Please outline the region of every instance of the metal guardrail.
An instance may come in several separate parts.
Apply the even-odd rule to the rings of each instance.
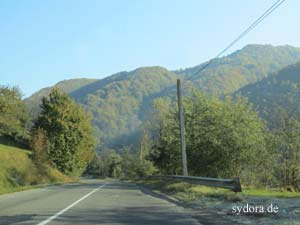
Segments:
[[[216,187],[222,188],[229,189],[235,192],[242,192],[242,189],[239,178],[230,179],[214,178],[205,177],[189,176],[171,175],[167,175],[165,176],[150,176],[150,178],[166,179],[171,180],[185,181],[186,182],[198,184],[207,186]]]

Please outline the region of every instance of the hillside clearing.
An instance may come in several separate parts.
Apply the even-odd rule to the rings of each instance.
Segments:
[[[61,183],[68,182],[72,181],[72,179],[62,174],[58,171],[54,169],[49,167],[46,174],[41,174],[35,166],[30,157],[31,152],[25,149],[0,144],[0,194],[24,190],[34,187],[35,185],[51,183]]]

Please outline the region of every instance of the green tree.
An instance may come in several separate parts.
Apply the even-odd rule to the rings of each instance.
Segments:
[[[94,138],[89,116],[88,117],[83,108],[68,97],[67,94],[61,92],[57,89],[53,89],[48,98],[44,97],[42,100],[41,111],[35,124],[34,127],[43,129],[46,133],[49,141],[48,155],[52,164],[62,172],[67,174],[76,176],[81,174],[92,159],[94,155]]]
[[[217,177],[227,177],[242,176],[249,177],[249,171],[254,171],[260,163],[256,155],[266,156],[265,133],[266,132],[264,122],[260,119],[258,115],[247,102],[246,100],[240,97],[234,100],[229,97],[222,100],[217,97],[209,97],[201,93],[195,93],[193,97],[187,98],[185,105],[187,144],[187,149],[189,154],[188,159],[192,174]]]
[[[1,86],[0,89],[0,135],[8,136],[16,140],[21,139],[27,138],[27,132],[26,125],[29,117],[24,103],[21,98],[21,94],[20,90],[16,87],[11,87]]]
[[[264,123],[259,117],[246,100],[240,97],[234,100],[229,97],[222,99],[212,96],[208,96],[202,93],[194,92],[192,96],[184,99],[184,106],[186,137],[188,167],[191,175],[215,177],[241,177],[244,183],[254,183],[267,178],[261,177],[261,172],[267,170],[263,166],[269,157],[269,153],[266,144],[266,128]],[[157,137],[151,153],[151,158],[162,173],[175,174],[181,174],[181,158],[177,107],[172,107],[160,100],[159,104],[155,103],[155,109],[154,118],[157,120],[150,123],[160,125],[156,129]]]
[[[276,164],[277,166],[275,172],[279,184],[282,188],[295,190],[300,191],[300,119],[296,117],[289,117],[287,112],[281,110],[280,116],[278,117],[278,121],[280,125],[277,129],[274,130],[275,142],[275,148],[277,151],[277,156],[278,156]]]
[[[139,156],[140,161],[144,161],[148,156],[151,148],[151,140],[149,136],[149,132],[144,128],[142,132],[142,135],[140,143]]]
[[[47,137],[46,132],[39,128],[32,132],[31,148],[33,153],[32,156],[32,158],[36,166],[42,174],[43,173],[47,173],[47,166],[49,166],[48,148],[49,146],[48,138]]]
[[[170,174],[180,174],[182,170],[181,169],[181,161],[179,133],[178,127],[179,125],[178,121],[178,117],[175,109],[168,98],[157,98],[153,103],[153,111],[151,119],[148,124],[150,124],[149,128],[151,135],[153,138],[153,145],[151,151],[149,155],[149,159],[153,161],[155,166],[158,168],[161,173]]]
[[[122,157],[122,162],[121,166],[122,170],[122,177],[134,179],[132,178],[140,178],[155,174],[157,170],[151,161],[147,160],[147,155],[144,155],[145,158],[141,159],[140,155],[135,154],[128,151],[130,150],[126,149],[125,149],[121,155]]]
[[[91,161],[88,165],[84,173],[86,175],[90,175],[94,177],[104,177],[104,161],[101,157],[100,155],[95,154],[94,158]]]
[[[108,169],[108,176],[115,178],[116,178],[120,177],[122,169],[121,166],[122,161],[122,157],[117,153],[113,151],[108,156],[106,160],[106,165]]]

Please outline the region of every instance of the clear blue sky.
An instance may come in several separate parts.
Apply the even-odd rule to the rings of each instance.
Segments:
[[[176,69],[194,66],[213,57],[238,35],[245,28],[265,11],[276,0],[208,0],[204,1],[194,0],[121,0],[117,1],[87,0],[24,0],[0,0],[0,85],[18,85],[24,94],[28,96],[41,88],[52,85],[62,80],[67,79],[84,77],[93,78],[102,78],[117,72],[127,70],[132,70],[138,67],[158,65],[171,69]],[[227,52],[227,54],[250,43],[270,44],[277,45],[288,44],[300,47],[300,32],[299,28],[300,14],[300,0],[288,0],[281,6],[253,31],[240,42]]]

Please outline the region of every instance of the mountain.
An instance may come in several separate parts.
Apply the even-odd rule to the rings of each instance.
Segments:
[[[231,93],[239,89],[244,86],[258,81],[279,70],[288,65],[295,63],[300,60],[300,48],[296,48],[288,45],[275,47],[271,45],[248,45],[243,48],[227,56],[213,60],[202,72],[198,72],[207,62],[194,67],[183,70],[175,71],[178,75],[183,75],[189,84],[190,85],[207,92],[219,94],[227,93]]]
[[[151,106],[152,101],[157,97],[168,96],[176,99],[176,79],[179,77],[183,79],[183,84],[184,92],[187,94],[192,87],[211,93],[223,94],[224,93],[232,93],[248,85],[253,84],[265,78],[288,65],[292,64],[300,60],[300,48],[288,46],[280,46],[276,47],[268,45],[249,45],[227,56],[213,60],[205,70],[200,73],[198,71],[205,63],[195,67],[182,70],[170,71],[164,68],[158,66],[154,67],[143,67],[130,72],[122,72],[115,74],[103,79],[84,79],[66,80],[55,85],[68,93],[77,102],[83,105],[92,116],[92,120],[98,142],[98,149],[104,149],[108,148],[119,149],[127,146],[131,146],[137,148],[140,135],[140,126]],[[38,113],[38,106],[40,102],[41,96],[46,96],[51,89],[51,87],[41,90],[24,100],[32,111]]]
[[[92,79],[83,78],[79,79],[73,79],[61,81],[52,87],[47,87],[40,90],[24,100],[29,109],[30,112],[33,116],[34,117],[38,114],[39,110],[39,106],[41,102],[42,97],[44,96],[48,96],[52,88],[56,87],[60,89],[69,94],[70,93],[80,88],[96,81],[98,80],[96,79]]]
[[[249,102],[253,104],[260,113],[261,116],[269,122],[270,126],[273,126],[270,123],[274,122],[273,118],[276,114],[278,108],[282,107],[291,114],[300,114],[300,89],[299,91],[300,83],[300,60],[298,63],[288,66],[284,68],[270,76],[254,84],[248,85],[236,92],[235,95],[240,94],[248,98]]]
[[[143,67],[130,72],[121,72],[100,80],[85,80],[86,85],[78,85],[67,93],[77,102],[83,105],[92,116],[92,120],[95,130],[96,137],[101,148],[121,148],[125,146],[129,146],[136,147],[139,137],[139,127],[144,117],[145,113],[151,106],[151,101],[176,83],[177,76],[176,74],[161,67]],[[25,101],[32,110],[36,111],[35,107],[39,104],[41,96],[47,95],[51,89],[51,86],[36,93]],[[75,84],[82,83],[82,79],[78,80],[63,81],[64,86],[59,83],[54,86],[65,90],[65,87],[69,87]]]
[[[112,76],[83,87],[69,94],[77,101],[84,105],[89,112],[93,115],[93,123],[95,127],[96,136],[107,146],[113,148],[120,148],[137,142],[133,140],[139,139],[137,134],[136,136],[137,129],[140,125],[146,111],[151,107],[151,103],[154,98],[161,95],[160,93],[176,83],[177,75],[161,67],[143,67],[130,72],[124,72],[116,74]]]

